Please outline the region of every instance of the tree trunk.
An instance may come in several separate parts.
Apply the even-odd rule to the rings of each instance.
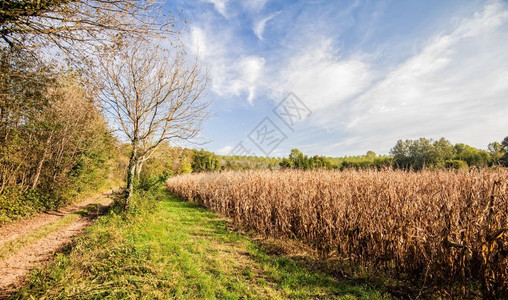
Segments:
[[[50,144],[52,139],[52,135],[50,135],[46,141],[44,151],[38,165],[36,170],[35,177],[34,177],[31,189],[33,190],[37,188],[38,183],[40,175],[42,171],[43,166],[46,159],[47,153],[49,148],[49,144]]]
[[[134,188],[135,171],[137,163],[137,142],[134,141],[132,144],[132,150],[131,155],[129,161],[127,173],[127,184],[125,194],[124,210],[128,209]]]
[[[146,160],[142,159],[141,160],[137,162],[136,169],[136,176],[139,177],[142,170],[143,165],[145,161]]]
[[[2,170],[2,178],[1,183],[2,181],[0,188],[0,194],[2,193],[6,185],[6,182],[7,176],[6,172]]]

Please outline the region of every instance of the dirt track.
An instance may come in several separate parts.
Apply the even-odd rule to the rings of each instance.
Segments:
[[[44,237],[37,240],[30,244],[15,251],[6,257],[0,259],[0,299],[6,298],[20,288],[23,284],[24,279],[31,269],[38,267],[51,260],[54,254],[70,243],[72,239],[83,232],[93,221],[98,216],[104,213],[112,202],[112,190],[97,197],[92,197],[81,202],[69,206],[56,211],[51,211],[39,214],[30,218],[9,224],[0,228],[0,247],[10,242],[22,237],[59,220],[70,214],[76,213],[82,210],[89,205],[97,206],[89,213],[78,217],[68,225]]]

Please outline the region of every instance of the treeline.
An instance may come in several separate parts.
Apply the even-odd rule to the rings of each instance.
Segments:
[[[306,170],[313,169],[382,169],[387,168],[421,170],[425,168],[432,169],[466,169],[470,167],[482,168],[498,166],[508,166],[508,136],[501,142],[493,142],[488,145],[488,150],[477,149],[468,145],[460,143],[454,145],[444,138],[435,141],[431,139],[421,138],[417,140],[399,140],[390,151],[390,155],[378,156],[372,151],[368,151],[365,155],[348,157],[339,157],[335,158],[331,157],[317,156],[310,157],[304,154],[299,149],[293,149],[287,158],[283,158],[279,165],[283,168],[298,169]]]
[[[1,48],[0,53],[0,224],[42,210],[55,208],[68,202],[71,198],[90,189],[96,189],[119,168],[116,159],[118,153],[115,139],[109,131],[106,123],[95,104],[88,96],[76,75],[69,72],[52,71],[53,67],[46,65],[29,53],[13,48]]]
[[[423,168],[446,168],[461,169],[471,167],[475,167],[480,168],[496,166],[508,166],[508,136],[501,142],[493,142],[488,145],[488,150],[477,149],[466,144],[460,143],[454,145],[444,138],[435,141],[431,139],[421,138],[417,140],[399,140],[389,153],[393,156],[394,166],[398,168],[419,170]]]
[[[349,169],[383,169],[387,168],[420,170],[424,168],[431,169],[463,169],[471,167],[481,168],[499,166],[508,166],[508,137],[501,142],[490,143],[487,150],[478,149],[462,143],[454,144],[443,138],[435,141],[431,139],[421,138],[417,140],[399,140],[390,151],[390,155],[377,155],[372,151],[368,151],[365,155],[341,157],[309,156],[297,149],[292,149],[288,157],[281,158],[277,157],[235,156],[217,155],[209,151],[165,146],[157,152],[147,169],[149,174],[166,174],[167,176],[193,172],[240,170],[262,170],[295,169],[307,170],[318,169],[336,169],[340,170]]]
[[[245,156],[228,156],[224,155],[218,157],[221,165],[220,170],[264,170],[266,169],[273,170],[279,169],[282,158],[274,157]]]
[[[233,171],[248,170],[276,170],[284,168],[302,169],[306,170],[311,169],[343,169],[347,168],[366,169],[376,167],[380,169],[392,165],[393,161],[392,156],[376,156],[375,152],[369,151],[366,155],[346,157],[335,157],[315,156],[309,157],[297,149],[293,149],[287,158],[273,157],[249,156],[238,156],[218,155],[210,151],[175,147],[171,147],[167,144],[162,146],[156,151],[151,160],[147,162],[140,177],[153,176],[156,174],[169,176],[195,172]]]
[[[281,158],[273,157],[241,156],[234,156],[218,155],[210,151],[177,147],[172,147],[167,143],[160,145],[149,160],[146,161],[141,170],[139,176],[139,186],[143,188],[147,188],[171,176],[195,172],[215,172],[229,170],[263,170],[268,169],[273,170],[281,168],[279,165],[282,160]],[[123,150],[126,156],[129,152],[129,146],[124,145]]]
[[[280,168],[309,170],[312,169],[368,169],[375,168],[379,169],[388,167],[393,164],[393,159],[389,156],[378,156],[372,151],[368,151],[365,155],[346,157],[328,157],[316,155],[311,157],[307,156],[297,149],[292,149],[288,157],[283,159],[280,163]]]

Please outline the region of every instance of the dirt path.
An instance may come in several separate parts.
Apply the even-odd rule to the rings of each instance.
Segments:
[[[97,197],[91,197],[81,202],[69,206],[59,210],[43,213],[27,219],[0,227],[0,247],[16,241],[46,226],[50,226],[56,222],[71,214],[83,213],[83,215],[79,215],[69,224],[41,238],[26,246],[16,249],[6,257],[0,259],[0,299],[5,298],[17,290],[22,286],[24,278],[30,270],[50,261],[54,254],[72,241],[73,238],[82,233],[84,229],[90,225],[97,216],[104,213],[112,202],[112,190]],[[90,204],[95,206],[92,210],[84,213],[87,207],[90,208]]]

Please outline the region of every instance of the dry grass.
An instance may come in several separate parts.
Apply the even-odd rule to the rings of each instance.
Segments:
[[[312,246],[323,254],[336,256],[428,287],[437,288],[446,293],[469,293],[480,287],[484,297],[506,297],[508,282],[507,236],[508,194],[508,169],[461,172],[437,171],[410,172],[389,170],[379,171],[287,171],[279,172],[265,171],[231,172],[185,175],[172,178],[167,182],[168,189],[174,193],[230,217],[238,225],[248,229],[253,229],[267,236],[294,238]]]

